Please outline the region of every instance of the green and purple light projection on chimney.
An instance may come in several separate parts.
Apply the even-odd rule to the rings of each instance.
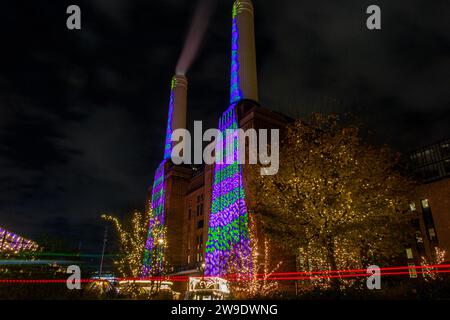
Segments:
[[[169,107],[164,154],[164,158],[158,167],[155,174],[154,179],[151,202],[152,214],[150,218],[143,259],[142,275],[147,276],[157,273],[162,270],[163,257],[164,253],[158,241],[165,236],[163,232],[164,228],[164,224],[165,212],[164,208],[165,204],[165,163],[170,159],[172,151],[172,138],[173,126],[172,128],[174,109],[174,91],[176,83],[175,76],[172,80]]]
[[[231,55],[231,70],[230,93],[230,103],[232,104],[236,103],[242,99],[242,94],[241,89],[239,83],[240,83],[239,78],[239,32],[237,24],[237,7],[236,2],[233,7],[232,20],[232,32]]]
[[[245,193],[243,180],[242,167],[238,162],[238,138],[235,131],[239,128],[236,110],[236,104],[243,98],[239,83],[239,42],[239,32],[237,22],[237,2],[233,5],[232,30],[231,77],[230,106],[223,114],[219,122],[219,129],[222,133],[222,149],[225,153],[216,152],[216,163],[214,169],[211,210],[209,218],[208,240],[206,244],[205,267],[205,276],[222,276],[228,273],[228,268],[231,260],[239,262],[242,270],[252,270],[251,247],[249,235],[248,214],[245,198]],[[226,161],[227,157],[232,157],[231,161]]]

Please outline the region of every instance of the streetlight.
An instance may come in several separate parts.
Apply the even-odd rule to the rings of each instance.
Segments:
[[[200,268],[198,268],[200,272],[202,275],[202,281],[204,281],[204,276],[205,266],[206,266],[204,262],[198,267]]]
[[[157,241],[159,245],[158,248],[158,255],[163,255],[164,249],[163,245],[164,243],[164,239],[159,237]],[[164,258],[158,256],[157,259],[161,259],[158,264],[159,264],[158,269],[158,274],[162,274],[163,268],[163,263],[162,259]]]

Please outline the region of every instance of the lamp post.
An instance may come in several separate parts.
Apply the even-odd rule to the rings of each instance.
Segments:
[[[200,269],[199,267],[201,274],[202,272],[202,281],[204,281],[204,275],[205,267],[205,263],[203,262],[200,267]]]
[[[157,260],[159,260],[158,263],[158,275],[162,275],[163,263],[163,258],[162,260],[163,252],[163,248],[164,250],[163,244],[164,246],[164,240],[163,238],[159,238],[157,242],[158,242],[158,251]]]
[[[204,288],[205,290],[206,288],[206,284],[204,276],[205,267],[205,263],[204,262],[199,265],[198,269],[201,274],[200,287]]]
[[[107,239],[107,227],[105,227],[105,229],[103,245],[101,258],[99,270],[99,278],[100,278],[103,271],[103,267],[104,257],[105,250]]]

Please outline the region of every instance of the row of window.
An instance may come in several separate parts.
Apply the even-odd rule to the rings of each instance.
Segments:
[[[426,182],[439,179],[445,177],[450,176],[450,140],[436,144],[411,154],[410,158],[416,168],[417,174]]]
[[[199,263],[203,261],[204,257],[203,256],[203,233],[195,236],[196,248],[198,252],[192,255],[190,253],[187,257],[187,263],[189,264],[195,262]],[[196,203],[195,216],[199,217],[203,216],[204,212],[204,194],[199,194],[196,199]],[[196,226],[197,230],[204,228],[204,220],[202,219],[197,221]],[[193,215],[192,208],[188,208],[188,219],[191,220]],[[188,234],[188,249],[190,249],[190,242],[191,238],[190,234]]]
[[[201,234],[196,236],[196,247],[197,249],[201,249],[203,246],[203,234]],[[191,241],[190,241],[191,239],[189,233],[188,235],[188,248],[190,251],[191,247]]]
[[[204,195],[202,194],[198,196],[197,197],[196,214],[197,217],[202,216],[203,216],[204,212],[204,205],[203,203],[204,199]],[[192,208],[189,208],[188,211],[188,219],[190,220],[192,217]]]
[[[424,166],[417,169],[416,170],[416,171],[418,175],[422,180],[426,182],[450,176],[450,160],[448,159],[441,162]]]
[[[423,149],[410,155],[411,159],[416,166],[423,166],[429,164],[438,162],[446,159],[450,159],[450,140],[427,147],[426,149]]]
[[[437,245],[437,236],[431,211],[430,202],[426,199],[422,199],[420,202],[421,207],[423,216],[423,220],[428,238],[432,245]],[[414,226],[416,229],[415,236],[417,247],[419,257],[424,254],[424,240],[422,234],[420,230],[420,223],[418,219],[414,221]],[[409,269],[409,274],[410,278],[417,278],[417,271],[414,262],[413,263],[414,256],[412,248],[406,248],[406,256],[409,261],[408,263]],[[415,203],[411,203],[410,207],[411,211],[416,211],[416,207]]]
[[[195,262],[203,262],[204,256],[203,258],[203,253],[198,253],[192,256],[196,259],[195,260]],[[188,264],[189,264],[194,261],[192,261],[191,256],[192,255],[188,255],[187,260],[188,260]]]
[[[199,204],[198,204],[196,208],[196,215],[197,217],[202,216],[203,216],[204,211],[204,207],[203,203]],[[188,210],[188,219],[190,220],[192,217],[192,210],[190,207]]]
[[[201,234],[197,236],[196,239],[197,248],[198,250],[203,248],[203,235]]]
[[[437,241],[437,237],[435,229],[434,221],[428,199],[422,199],[420,202],[422,210],[423,215],[423,219],[428,237],[428,238],[431,242],[435,242]],[[416,240],[417,244],[419,244],[423,243],[422,233],[418,230],[416,232]],[[416,211],[416,207],[415,203],[411,203],[410,206],[411,211]],[[417,224],[416,229],[417,229],[421,228]]]
[[[204,246],[203,237],[203,233],[196,235],[196,245],[195,250],[196,248],[197,253],[192,256],[195,257],[196,257],[196,262],[200,262],[203,261],[203,244]],[[192,249],[191,248],[191,239],[189,233],[188,235],[188,250]],[[188,264],[192,262],[191,260],[191,256],[189,253],[188,258]]]
[[[422,199],[420,202],[422,210],[430,208],[429,201],[428,199]],[[416,205],[413,201],[410,205],[410,210],[412,211],[416,211]]]

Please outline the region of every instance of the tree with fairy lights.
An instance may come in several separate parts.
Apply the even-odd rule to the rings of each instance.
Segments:
[[[168,247],[167,238],[167,227],[161,224],[160,220],[152,216],[150,218],[150,224],[152,226],[148,231],[152,235],[147,234],[146,241],[153,241],[152,250],[145,250],[144,254],[145,266],[141,266],[141,274],[144,274],[146,279],[152,279],[149,294],[150,298],[159,293],[163,278],[169,273],[169,266],[167,262],[165,253],[166,253]],[[145,268],[145,273],[143,269],[143,268]]]
[[[102,218],[113,223],[119,237],[119,241],[121,254],[119,259],[114,262],[121,277],[132,278],[138,278],[140,274],[142,262],[142,258],[147,232],[147,227],[149,219],[149,214],[143,214],[139,212],[135,212],[128,223],[121,223],[118,218],[108,215],[102,215]]]
[[[115,217],[108,215],[102,215],[102,218],[113,223],[118,234],[121,254],[119,259],[114,262],[117,267],[120,277],[125,278],[140,279],[142,270],[142,262],[146,240],[148,235],[147,227],[152,216],[151,210],[148,210],[146,214],[135,212],[128,223],[122,223]],[[150,283],[151,291],[144,291],[137,281],[130,280],[125,283],[122,291],[135,298],[140,297],[151,297],[159,291],[161,281],[158,278]],[[164,263],[164,254],[166,243],[164,235],[165,231],[164,227],[153,228],[154,238],[159,249],[154,251],[155,256],[151,259],[155,264],[154,270],[162,271]],[[159,272],[158,276],[163,275]],[[149,277],[154,276],[151,273]]]
[[[445,250],[438,248],[440,247],[435,247],[431,259],[429,259],[424,256],[421,257],[421,263],[423,275],[425,281],[429,281],[433,280],[442,279],[442,276],[437,272],[438,270],[437,268],[429,267],[431,266],[435,266],[443,263],[447,254]]]
[[[374,147],[363,142],[359,128],[349,125],[343,125],[338,116],[323,116],[316,114],[306,121],[297,121],[287,126],[280,150],[280,168],[278,174],[271,176],[262,176],[255,170],[248,170],[252,183],[248,187],[254,210],[259,216],[264,229],[275,244],[285,247],[298,257],[299,271],[357,269],[366,267],[371,264],[385,265],[395,260],[404,250],[406,241],[410,235],[410,217],[407,212],[411,197],[409,193],[413,188],[414,182],[399,173],[399,155],[392,154],[387,147]],[[322,280],[311,276],[312,284],[338,290],[351,282],[334,277]]]
[[[271,260],[271,251],[270,240],[266,238],[258,237],[256,224],[251,214],[249,217],[249,235],[252,251],[250,259],[252,263],[243,263],[240,260],[243,255],[235,255],[230,257],[227,268],[229,274],[227,278],[230,280],[230,291],[235,298],[244,299],[248,299],[268,297],[273,295],[277,292],[278,286],[278,282],[270,279],[273,273],[278,270],[283,262],[278,262],[274,267]],[[262,245],[259,243],[262,238]]]

